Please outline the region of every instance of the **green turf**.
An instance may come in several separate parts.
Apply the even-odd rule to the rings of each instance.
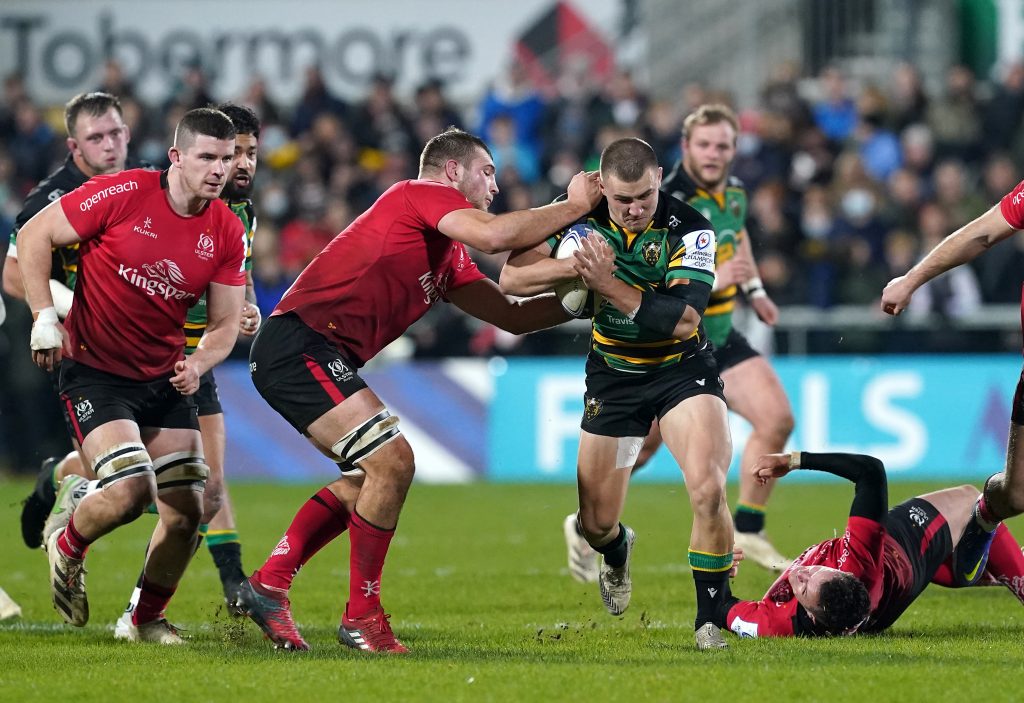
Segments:
[[[448,487],[415,485],[391,550],[384,581],[385,602],[397,633],[414,653],[406,658],[373,658],[342,648],[333,638],[346,595],[347,537],[329,546],[302,571],[292,591],[295,617],[314,650],[305,654],[275,653],[251,623],[234,621],[223,614],[215,569],[205,549],[198,555],[169,611],[170,619],[188,629],[191,639],[185,649],[115,643],[110,630],[131,590],[153,518],[148,515],[98,542],[90,551],[88,584],[93,621],[81,631],[63,625],[49,602],[44,555],[23,548],[17,527],[18,501],[29,490],[28,482],[0,483],[0,518],[7,527],[0,538],[0,584],[25,609],[22,620],[0,622],[0,700],[145,701],[265,700],[269,701],[520,700],[781,700],[1018,700],[1024,664],[1024,609],[1005,589],[929,590],[886,636],[829,640],[741,640],[730,636],[730,651],[700,654],[693,647],[694,597],[685,557],[690,515],[682,486],[633,485],[625,517],[638,533],[631,609],[620,619],[605,614],[595,587],[573,583],[565,571],[561,519],[575,506],[573,487],[476,485]],[[851,493],[849,484],[781,486],[772,502],[768,525],[779,549],[790,555],[843,527]],[[247,570],[257,567],[313,487],[239,484],[233,488]],[[759,597],[773,579],[766,572],[745,564],[733,587],[740,596]],[[893,502],[923,491],[924,487],[898,483],[889,490]]]

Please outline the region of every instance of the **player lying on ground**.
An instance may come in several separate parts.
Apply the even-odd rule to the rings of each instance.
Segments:
[[[977,585],[1004,585],[1024,603],[1024,559],[1020,546],[1002,523],[987,532],[971,517],[980,492],[972,486],[964,485],[916,496],[887,511],[887,480],[882,462],[870,456],[854,454],[794,452],[761,456],[753,470],[759,481],[780,478],[795,469],[829,472],[855,482],[855,492],[845,534],[807,548],[769,589],[760,601],[746,601],[732,598],[719,610],[718,623],[741,636],[819,636],[879,632],[891,626],[930,583],[955,588]]]

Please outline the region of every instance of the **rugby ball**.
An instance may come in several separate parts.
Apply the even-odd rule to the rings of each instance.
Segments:
[[[604,297],[589,290],[580,276],[572,280],[554,286],[554,291],[559,299],[565,312],[575,318],[590,318],[604,303]],[[554,254],[557,259],[564,259],[572,257],[575,251],[579,250],[581,240],[593,232],[591,228],[583,224],[576,224],[568,228],[558,244]]]

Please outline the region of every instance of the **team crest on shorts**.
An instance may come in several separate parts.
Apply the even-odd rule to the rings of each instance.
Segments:
[[[347,381],[352,377],[353,373],[351,369],[339,358],[332,361],[326,366],[336,381],[342,382]]]
[[[603,401],[597,398],[587,397],[585,400],[585,418],[589,421],[591,421],[599,415],[603,407]]]
[[[87,399],[82,399],[74,405],[75,413],[79,422],[85,422],[89,420],[93,414],[94,410],[91,402]]]
[[[652,241],[643,245],[642,250],[642,255],[645,262],[650,266],[656,266],[660,260],[662,249],[661,243]]]

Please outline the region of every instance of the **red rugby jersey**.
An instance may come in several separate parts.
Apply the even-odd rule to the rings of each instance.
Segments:
[[[794,561],[794,565],[823,565],[850,573],[863,582],[869,594],[872,613],[883,602],[888,580],[904,580],[909,565],[885,564],[890,549],[886,547],[889,539],[881,523],[863,517],[850,516],[844,536],[819,543],[808,548]],[[793,636],[798,602],[788,581],[790,568],[775,581],[761,601],[740,601],[730,608],[727,618],[727,626],[737,635],[748,637]]]
[[[427,180],[406,180],[391,186],[375,203],[332,240],[302,272],[274,310],[275,315],[294,311],[304,323],[334,343],[352,362],[360,366],[402,334],[450,291],[484,278],[463,245],[437,231],[437,224],[448,212],[473,207],[456,188]]]
[[[240,221],[221,200],[212,201],[198,216],[184,217],[174,212],[168,202],[166,173],[137,169],[95,177],[60,199],[61,206],[73,228],[82,239],[78,277],[72,309],[64,323],[70,335],[72,360],[129,379],[150,380],[171,373],[176,362],[184,357],[184,337],[182,329],[187,311],[213,282],[229,285],[244,285],[245,234]]]

